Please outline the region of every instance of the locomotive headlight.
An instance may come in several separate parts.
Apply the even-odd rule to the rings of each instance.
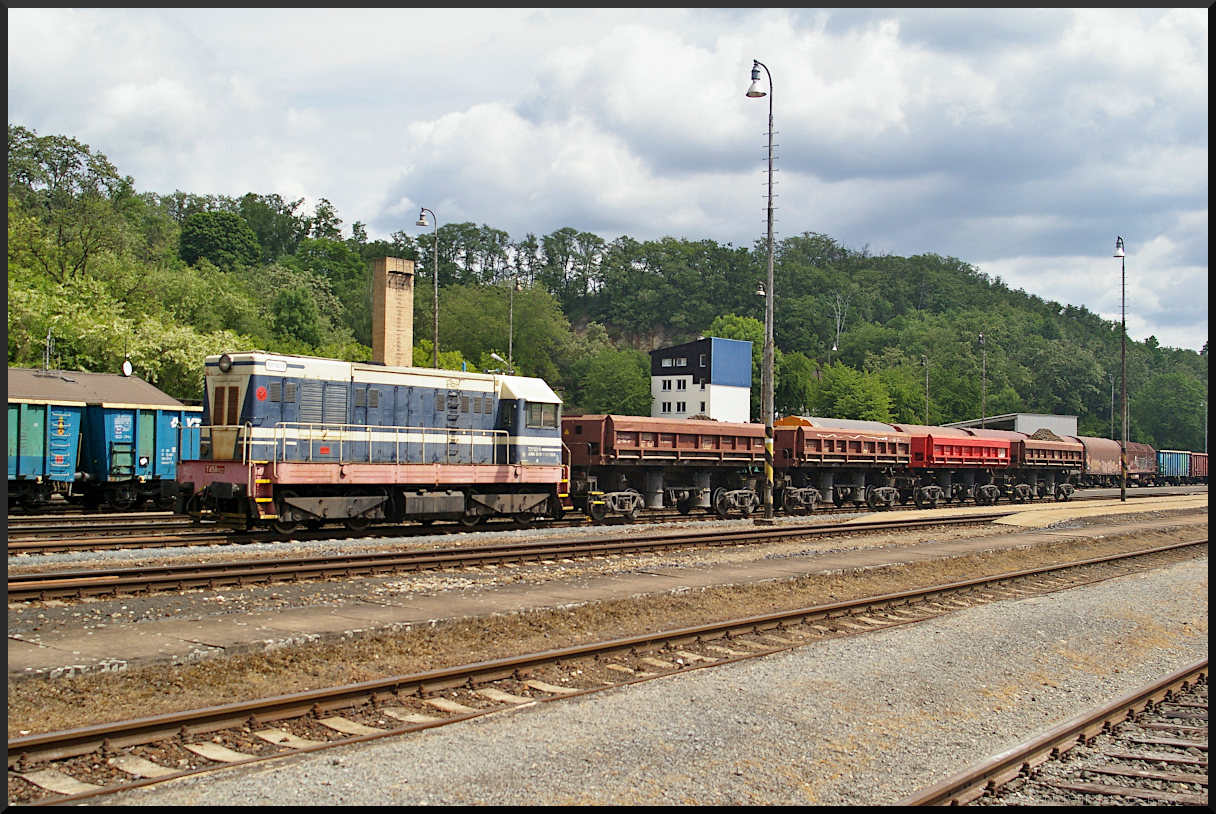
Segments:
[[[231,369],[232,363],[232,359],[228,354],[224,354],[219,358],[218,365],[221,372],[226,373]]]

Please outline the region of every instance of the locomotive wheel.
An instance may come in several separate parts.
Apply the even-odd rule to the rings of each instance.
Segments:
[[[296,493],[290,490],[281,490],[276,505],[278,517],[270,522],[273,530],[281,534],[289,534],[297,530],[300,524],[299,511],[285,503],[286,499],[297,497]]]
[[[373,518],[363,515],[346,518],[343,522],[345,527],[349,530],[356,532],[366,530],[373,522]],[[362,487],[354,490],[349,494],[353,497],[374,496],[385,496],[386,492],[382,489],[377,487]]]

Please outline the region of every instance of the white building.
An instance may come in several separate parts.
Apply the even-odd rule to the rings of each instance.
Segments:
[[[752,357],[751,342],[711,337],[703,338],[685,344],[652,351],[652,416],[679,419],[704,416],[721,421],[747,423],[750,419],[750,400]]]

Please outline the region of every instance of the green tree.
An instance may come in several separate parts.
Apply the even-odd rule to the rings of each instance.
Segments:
[[[803,415],[807,414],[813,401],[815,386],[815,363],[802,353],[794,352],[784,355],[777,379],[779,383],[775,391],[774,401],[776,412],[785,415]]]
[[[222,269],[230,269],[235,266],[248,266],[257,262],[261,252],[257,239],[243,219],[237,213],[219,211],[198,213],[189,216],[181,226],[179,249],[182,260],[192,266],[203,258]]]
[[[579,405],[587,414],[650,415],[652,406],[650,363],[649,356],[639,351],[606,349],[597,354],[589,366],[580,383],[579,391],[581,400]]]
[[[132,178],[122,176],[102,153],[93,153],[87,145],[63,136],[37,136],[36,132],[23,127],[10,125],[8,147],[9,194],[22,214],[31,217],[38,227],[9,236],[29,239],[15,247],[27,257],[30,267],[38,269],[60,283],[90,273],[96,260],[106,254],[124,254],[130,251],[132,240],[132,220],[136,217],[139,203],[134,193]]]
[[[1203,449],[1204,437],[1204,407],[1202,402],[1207,398],[1206,392],[1200,383],[1181,372],[1154,374],[1146,386],[1129,400],[1129,417],[1139,429],[1138,433],[1129,432],[1129,439],[1149,444],[1158,449],[1168,449],[1198,451]]]
[[[886,422],[892,421],[890,397],[879,375],[855,370],[837,361],[823,371],[823,378],[816,388],[814,406],[815,414],[823,417],[868,420]]]
[[[318,310],[309,292],[303,288],[280,291],[275,299],[273,307],[274,324],[276,332],[281,336],[291,337],[313,347],[322,343],[323,337]]]
[[[287,201],[277,194],[259,195],[251,192],[240,198],[239,213],[254,234],[259,245],[262,263],[271,263],[286,255],[295,254],[302,240],[312,231],[311,219],[298,211],[304,200]]]

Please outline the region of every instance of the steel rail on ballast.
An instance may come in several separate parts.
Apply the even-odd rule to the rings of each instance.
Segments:
[[[420,696],[462,686],[473,686],[516,676],[545,665],[630,652],[649,652],[668,647],[761,633],[825,619],[868,613],[983,587],[1078,568],[1168,552],[1208,542],[1202,539],[1118,554],[1050,565],[912,590],[730,620],[501,659],[389,677],[347,685],[130,720],[12,738],[8,742],[8,766],[63,759],[106,749],[118,749],[186,735],[199,735],[249,724],[263,724],[361,705],[383,696]],[[370,735],[363,735],[240,762],[248,763],[426,729],[501,711],[501,706],[430,723],[410,724]],[[802,642],[684,667],[680,671],[704,669],[801,647],[811,642]],[[581,695],[669,675],[665,673],[571,692],[567,695],[535,699],[540,702]],[[150,779],[46,801],[61,803],[157,782]],[[201,773],[217,767],[182,771],[161,780]]]
[[[667,549],[737,545],[803,537],[984,523],[1011,512],[997,511],[960,517],[772,526],[752,526],[742,529],[691,530],[682,533],[650,534],[577,540],[536,541],[405,551],[378,552],[169,565],[9,574],[8,587],[9,602],[130,592],[149,592],[279,580],[371,575],[470,566],[500,565],[564,558],[649,553]]]
[[[1025,773],[1052,757],[1093,738],[1130,718],[1150,705],[1165,699],[1167,695],[1196,681],[1207,678],[1209,660],[1205,658],[1162,677],[1093,710],[1069,720],[1030,740],[967,769],[944,781],[895,803],[900,806],[963,805]]]

